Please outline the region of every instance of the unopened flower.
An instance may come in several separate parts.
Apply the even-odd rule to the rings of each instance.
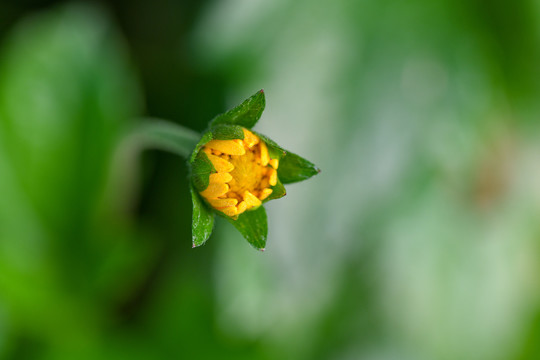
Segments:
[[[211,140],[202,149],[216,170],[217,171],[209,176],[209,186],[199,194],[215,209],[231,217],[236,218],[245,211],[255,209],[273,192],[272,186],[277,186],[277,171],[279,164],[279,159],[270,157],[266,144],[256,135],[243,127],[244,139],[224,140]]]
[[[261,115],[265,105],[264,92],[261,90],[240,105],[225,113],[218,116],[210,122],[209,129],[203,136],[190,157],[192,186],[193,208],[193,247],[202,245],[211,234],[214,220],[214,213],[221,215],[230,221],[254,247],[261,250],[265,248],[267,232],[267,220],[263,204],[270,200],[279,198],[285,195],[284,184],[306,180],[320,171],[313,164],[297,155],[285,150],[268,138],[251,130]]]

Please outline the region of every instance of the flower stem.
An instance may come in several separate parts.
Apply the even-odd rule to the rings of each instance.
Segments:
[[[108,203],[116,204],[115,208],[107,209],[118,215],[129,214],[135,206],[138,190],[140,186],[139,179],[140,156],[143,151],[151,149],[164,150],[188,159],[199,140],[201,135],[194,131],[177,124],[165,120],[155,119],[144,119],[139,124],[124,135],[114,153],[105,194],[105,198],[111,198],[115,200]]]
[[[192,130],[177,124],[165,120],[145,119],[134,131],[131,135],[133,136],[135,142],[142,148],[153,148],[171,152],[185,158],[188,158],[198,142],[201,136],[200,134]]]

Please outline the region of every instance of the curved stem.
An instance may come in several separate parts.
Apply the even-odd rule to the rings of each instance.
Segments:
[[[177,124],[164,120],[145,118],[139,124],[122,138],[114,154],[111,165],[107,187],[105,194],[107,198],[112,198],[116,200],[109,202],[116,204],[116,209],[108,209],[118,214],[128,214],[136,202],[136,196],[139,185],[139,176],[140,156],[143,151],[150,149],[157,149],[167,151],[188,159],[191,153],[200,139],[201,134]]]
[[[195,131],[169,121],[153,119],[145,119],[134,131],[131,135],[140,148],[153,148],[168,151],[174,153],[183,157],[188,158],[200,139],[201,135]]]

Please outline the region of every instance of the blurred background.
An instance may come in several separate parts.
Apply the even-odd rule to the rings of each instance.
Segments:
[[[540,21],[540,2],[533,0],[508,1],[458,0],[362,0],[183,0],[75,2],[39,0],[0,1],[0,359],[224,359],[523,360],[540,358]],[[235,105],[264,87],[268,106],[256,129],[318,165],[324,172],[307,182],[289,186],[285,199],[269,203],[269,239],[265,253],[256,252],[227,222],[219,221],[208,245],[191,250],[191,206],[185,160],[164,152],[148,151],[137,157],[121,152],[121,135],[143,116],[164,118],[201,132],[213,116]]]

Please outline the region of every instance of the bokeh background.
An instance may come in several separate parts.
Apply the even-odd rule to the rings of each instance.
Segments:
[[[0,359],[215,359],[524,360],[540,358],[540,7],[539,1],[430,0],[220,0],[77,2],[1,0],[0,5]],[[254,251],[227,222],[218,221],[214,235],[205,246],[191,250],[191,205],[184,159],[156,150],[133,155],[122,150],[122,134],[145,116],[167,119],[201,132],[212,117],[242,101],[260,88],[265,88],[268,106],[256,129],[317,164],[324,171],[312,180],[290,186],[286,198],[269,204],[269,239],[265,253]]]

